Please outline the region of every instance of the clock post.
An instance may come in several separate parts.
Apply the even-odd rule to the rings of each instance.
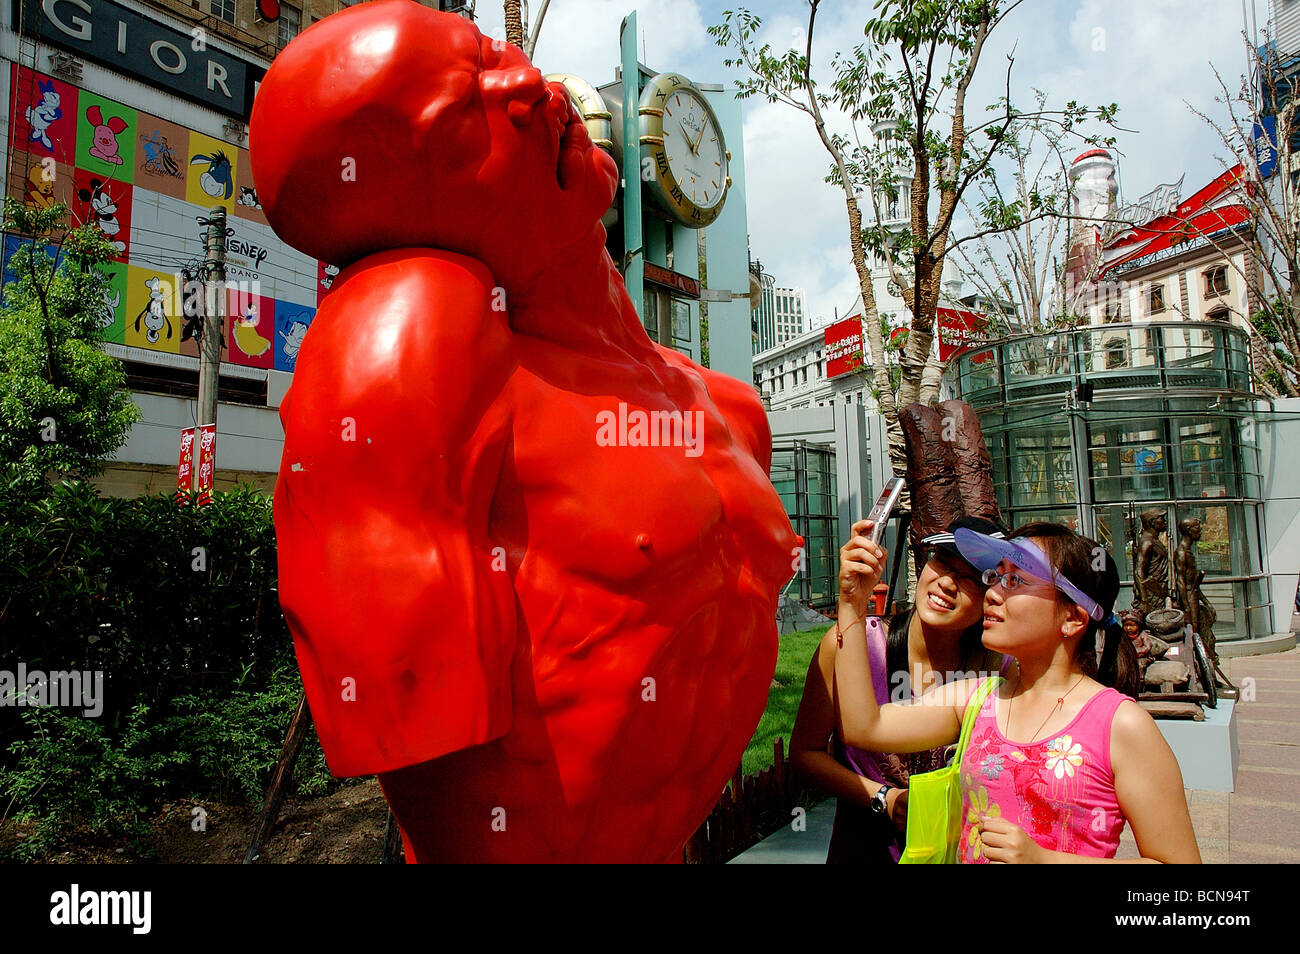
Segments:
[[[643,319],[644,300],[641,167],[638,122],[638,103],[640,92],[640,77],[636,49],[637,25],[636,12],[632,11],[623,21],[620,30],[620,46],[622,75],[623,201],[622,219],[625,253],[623,274],[627,292],[638,314]]]

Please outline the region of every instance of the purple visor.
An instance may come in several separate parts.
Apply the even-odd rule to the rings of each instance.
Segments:
[[[1044,581],[1049,581],[1078,604],[1094,621],[1101,621],[1105,611],[1095,601],[1053,569],[1047,556],[1031,539],[997,539],[966,528],[957,528],[954,532],[954,542],[965,560],[982,572],[996,568],[1001,560],[1013,565]]]

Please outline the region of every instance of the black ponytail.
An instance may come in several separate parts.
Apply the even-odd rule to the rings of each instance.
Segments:
[[[1138,659],[1132,642],[1124,632],[1122,625],[1113,614],[1106,622],[1089,626],[1090,640],[1087,635],[1080,643],[1079,658],[1084,666],[1085,673],[1104,685],[1110,686],[1127,695],[1136,699],[1140,690]],[[1093,647],[1097,631],[1102,632],[1104,642],[1099,663]]]

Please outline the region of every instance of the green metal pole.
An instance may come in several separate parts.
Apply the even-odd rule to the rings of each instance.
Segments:
[[[636,12],[632,11],[623,21],[620,29],[623,111],[623,205],[622,214],[625,255],[624,278],[627,292],[638,314],[642,316],[644,295],[641,168],[638,107],[640,95],[640,76],[636,50],[637,36]]]

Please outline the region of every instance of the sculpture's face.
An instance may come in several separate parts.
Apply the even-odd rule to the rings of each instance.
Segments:
[[[431,247],[463,252],[507,271],[521,261],[535,261],[539,247],[562,245],[588,234],[613,199],[617,173],[612,159],[593,145],[561,84],[548,84],[517,48],[482,35],[469,21],[403,0],[382,0],[347,8],[304,31],[277,57],[258,91],[250,128],[250,155],[259,196],[271,225],[289,243],[332,264],[347,264],[375,251],[407,247]]]
[[[1197,519],[1192,519],[1188,525],[1188,533],[1192,540],[1200,540],[1202,533],[1202,527],[1201,522]]]

